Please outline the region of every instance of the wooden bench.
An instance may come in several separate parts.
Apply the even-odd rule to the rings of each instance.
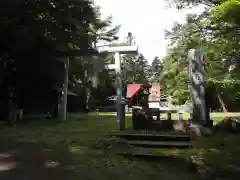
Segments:
[[[178,120],[183,120],[183,112],[179,112],[176,110],[162,110],[160,109],[157,115],[158,116],[159,116],[159,118],[156,119],[158,120],[162,120],[160,119],[160,115],[163,114],[167,114],[167,120],[172,120],[172,115],[173,113],[177,113],[178,115]]]

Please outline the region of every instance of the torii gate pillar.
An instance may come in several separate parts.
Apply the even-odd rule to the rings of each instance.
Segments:
[[[122,132],[125,128],[125,110],[124,106],[122,102],[123,97],[122,94],[123,89],[122,84],[122,64],[120,54],[128,54],[132,53],[136,54],[138,51],[138,47],[136,46],[119,46],[117,47],[104,47],[98,50],[100,53],[103,52],[114,53],[115,64],[111,65],[109,65],[109,69],[115,69],[116,73],[116,91],[117,99],[116,103],[117,115],[117,119],[119,123],[120,127],[120,129]]]

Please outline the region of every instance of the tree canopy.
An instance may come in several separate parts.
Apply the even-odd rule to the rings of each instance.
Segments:
[[[237,108],[239,85],[239,38],[239,18],[236,14],[239,8],[240,0],[218,1],[205,1],[183,0],[170,1],[181,8],[203,4],[208,5],[206,11],[201,14],[188,14],[186,23],[182,24],[176,23],[170,31],[166,31],[166,38],[170,41],[167,54],[164,58],[164,67],[159,79],[167,88],[168,93],[174,98],[175,103],[182,104],[191,100],[190,90],[188,76],[189,63],[188,62],[187,56],[189,49],[196,48],[203,48],[206,73],[206,85],[208,92],[213,100],[218,100],[213,102],[220,102],[211,105],[213,109],[221,109],[225,111],[227,110],[226,106],[232,110]]]
[[[32,1],[21,0],[9,1],[4,0],[0,2],[0,20],[1,24],[0,31],[1,42],[0,59],[0,107],[4,109],[0,115],[0,119],[6,118],[10,107],[9,101],[10,99],[26,112],[31,111],[42,111],[45,109],[51,109],[52,105],[56,106],[60,102],[63,84],[64,63],[68,57],[70,59],[69,74],[69,94],[76,94],[77,96],[69,95],[68,107],[70,111],[78,111],[89,110],[104,101],[108,96],[115,95],[115,76],[114,72],[106,70],[104,65],[114,63],[112,54],[103,54],[99,56],[92,55],[88,53],[90,49],[94,49],[100,41],[114,46],[120,26],[112,26],[112,16],[102,19],[100,8],[93,1],[87,0],[70,0],[50,1],[46,0]],[[147,80],[146,72],[148,65],[145,58],[141,53],[133,56],[122,56],[126,63],[123,66],[126,79],[124,83],[140,83]],[[80,52],[81,55],[72,54],[73,50]],[[123,42],[124,45],[129,42]]]

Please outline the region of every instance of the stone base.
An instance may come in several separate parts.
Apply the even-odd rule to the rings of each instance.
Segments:
[[[132,122],[133,129],[138,130],[149,130],[166,131],[171,131],[171,130],[183,132],[187,132],[188,121],[184,121],[164,120],[154,120],[150,119],[143,114],[142,115],[138,114],[139,115],[133,116],[133,124]]]
[[[210,122],[207,124],[202,124],[191,122],[190,121],[187,131],[188,133],[193,136],[207,136],[212,135],[212,130],[211,126],[212,122]]]
[[[218,131],[228,133],[240,133],[240,121],[238,119],[234,118],[227,117],[229,118],[224,118],[224,120],[219,123],[214,127],[214,131]]]
[[[181,132],[188,133],[193,136],[203,136],[210,135],[212,134],[212,130],[213,122],[212,120],[206,123],[202,123],[200,124],[197,122],[182,120],[154,120],[146,116],[147,115],[143,112],[138,112],[140,113],[133,113],[133,129],[138,130],[147,130],[166,131],[177,131]]]
[[[202,122],[199,123],[198,121],[194,121],[190,119],[188,120],[189,124],[198,124],[204,127],[208,128],[212,128],[213,126],[213,120],[206,121]]]
[[[173,129],[176,131],[183,132],[187,132],[188,125],[188,121],[178,120],[180,121],[174,121],[173,125]]]

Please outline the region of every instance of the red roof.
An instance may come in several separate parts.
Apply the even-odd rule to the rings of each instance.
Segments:
[[[130,98],[133,98],[141,89],[141,85],[139,84],[128,84],[127,87],[127,93],[126,98],[132,99]]]

